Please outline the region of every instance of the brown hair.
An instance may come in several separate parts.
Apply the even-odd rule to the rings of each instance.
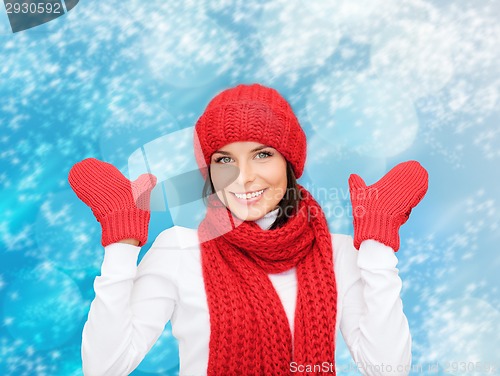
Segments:
[[[300,199],[300,193],[297,184],[295,175],[291,163],[287,161],[286,165],[287,177],[287,188],[284,196],[278,204],[279,211],[276,219],[269,229],[272,230],[283,226],[287,222],[289,217],[293,216],[299,207]],[[210,166],[207,166],[208,172],[208,177],[205,181],[202,192],[202,197],[204,202],[208,207],[208,202],[207,197],[215,193],[215,190],[211,179]]]

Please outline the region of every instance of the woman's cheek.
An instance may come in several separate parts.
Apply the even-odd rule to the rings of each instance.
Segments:
[[[233,182],[237,179],[240,170],[236,167],[231,165],[226,165],[222,166],[218,165],[214,165],[212,168],[211,178],[212,176],[212,182],[216,191],[220,191],[225,189]]]

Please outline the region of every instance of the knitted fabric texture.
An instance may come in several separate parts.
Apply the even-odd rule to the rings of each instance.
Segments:
[[[139,246],[144,245],[147,241],[150,216],[149,206],[150,202],[150,193],[156,183],[156,177],[151,174],[144,174],[131,183],[117,168],[110,164],[93,158],[89,158],[75,164],[71,169],[68,178],[70,185],[79,198],[91,208],[96,219],[100,222],[102,230],[101,242],[103,246],[125,239],[132,238],[139,241]]]
[[[333,257],[331,237],[323,211],[308,191],[299,185],[301,200],[298,210],[283,227],[272,230],[263,230],[255,222],[238,220],[215,196],[210,196],[207,213],[198,230],[202,253],[202,266],[210,316],[210,332],[208,375],[291,375],[290,364],[293,360],[299,364],[320,364],[325,361],[334,364],[337,295],[333,264]],[[267,274],[282,272],[297,266],[298,287],[293,340],[288,320],[280,299]]]
[[[428,186],[428,172],[416,161],[408,161],[397,165],[373,185],[367,186],[361,177],[355,174],[351,175],[349,179],[350,192],[353,211],[354,237],[354,245],[358,250],[363,240],[372,239],[379,241],[390,247],[397,252],[400,246],[399,229],[408,219],[411,211],[422,199],[426,193]]]
[[[230,143],[241,141],[251,141],[258,142],[277,149],[292,165],[296,178],[299,178],[302,174],[306,158],[306,137],[289,103],[274,89],[257,84],[247,85],[242,84],[224,91],[220,93],[211,100],[206,109],[197,122],[195,128],[194,147],[196,159],[203,177],[207,178],[206,166],[210,166],[210,159],[213,153],[221,147]]]

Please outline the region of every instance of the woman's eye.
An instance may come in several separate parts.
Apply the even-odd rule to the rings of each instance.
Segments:
[[[230,157],[220,157],[216,159],[216,162],[219,163],[229,163],[231,159]]]
[[[271,152],[264,151],[266,152],[260,152],[256,155],[260,158],[265,158],[273,155],[272,154]]]

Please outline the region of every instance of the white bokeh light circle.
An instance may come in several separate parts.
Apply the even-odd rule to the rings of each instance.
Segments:
[[[9,286],[4,304],[4,317],[12,317],[13,321],[7,328],[10,334],[15,338],[31,344],[35,349],[44,350],[59,347],[72,337],[79,328],[85,309],[85,305],[77,284],[67,275],[54,268],[52,264],[46,262],[32,269],[25,269],[21,270],[16,280]]]
[[[302,6],[320,16],[329,15],[334,15],[344,36],[351,38],[359,42],[369,42],[375,32],[380,26],[388,23],[393,18],[398,6],[397,0],[360,0],[356,1],[344,0],[338,0],[331,2],[326,2],[323,0],[302,0]]]
[[[328,141],[316,134],[315,134],[308,138],[308,154],[304,171],[311,183],[306,187],[322,206],[329,223],[331,231],[337,233],[347,233],[351,230],[352,214],[348,182],[349,175],[354,173],[358,174],[365,180],[368,185],[373,183],[384,175],[387,161],[383,158],[367,157],[348,150],[342,149],[339,144],[335,144],[335,139]]]
[[[159,6],[156,3],[154,9],[143,2],[134,1],[131,5],[128,5],[129,12],[139,19],[149,21],[140,23],[143,28],[142,37],[138,43],[138,51],[142,52],[154,78],[158,81],[179,87],[197,87],[208,83],[227,71],[232,66],[238,47],[236,40],[230,32],[220,27],[204,13],[204,8],[193,2],[167,2]],[[144,12],[150,13],[143,17]]]
[[[261,42],[263,56],[273,74],[293,73],[304,67],[321,66],[331,54],[335,51],[341,36],[337,21],[334,13],[324,12],[320,14],[307,9],[299,2],[276,0],[265,4],[260,21],[257,26],[258,32],[258,37]]]
[[[500,332],[497,327],[500,319],[500,313],[486,301],[474,298],[462,298],[447,300],[434,307],[431,316],[424,322],[424,326],[427,330],[429,339],[429,352],[434,358],[429,361],[438,361],[443,368],[449,369],[450,365],[461,362],[470,363],[465,365],[474,367],[467,370],[466,375],[478,375],[487,374],[485,366],[491,365],[498,367],[498,345],[500,338]]]
[[[418,132],[419,124],[413,103],[394,83],[377,78],[360,75],[338,73],[317,81],[307,99],[307,113],[313,128],[320,136],[335,143],[338,147],[355,152],[361,155],[383,158],[394,156],[408,149],[413,143]]]
[[[432,5],[415,2],[411,2],[400,9],[397,15],[397,19],[386,25],[373,37],[371,45],[371,71],[383,79],[394,81],[413,99],[423,97],[438,91],[446,85],[452,78],[455,71],[453,55],[459,34],[452,23],[446,22],[437,10]]]

